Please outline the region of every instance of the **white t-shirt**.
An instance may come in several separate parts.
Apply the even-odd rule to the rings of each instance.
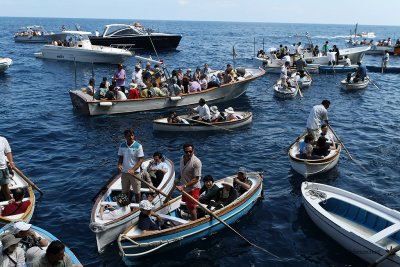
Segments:
[[[194,112],[195,110],[199,115],[200,118],[207,120],[211,118],[210,110],[207,104],[205,104],[202,106],[199,105],[198,107],[194,108]]]
[[[288,62],[291,63],[291,59],[289,55],[285,55],[282,59],[284,62]]]
[[[327,111],[327,109],[321,104],[317,105],[315,105],[312,109],[307,120],[307,124],[306,127],[310,129],[319,129],[321,124],[321,121],[324,120],[328,120]]]
[[[346,66],[350,66],[351,65],[351,61],[350,58],[347,58],[345,64]]]
[[[6,138],[0,136],[0,169],[6,169],[7,167],[7,159],[6,154],[12,152],[9,144]]]
[[[139,158],[145,157],[144,156],[142,145],[135,141],[129,146],[128,146],[126,142],[122,143],[121,144],[118,151],[118,156],[122,156],[123,158],[122,168],[122,172],[128,173],[129,170],[134,167],[139,160]],[[139,167],[136,171],[136,172],[140,172],[140,168]]]
[[[160,170],[164,171],[164,173],[168,171],[168,166],[165,162],[161,162],[155,163],[157,162],[152,161],[149,165],[147,170],[149,171],[153,171]]]
[[[287,68],[284,64],[281,68],[281,71],[280,78],[285,78],[286,80],[287,76]]]
[[[329,61],[335,61],[336,60],[335,56],[336,52],[327,52],[327,56]]]
[[[125,94],[121,91],[118,90],[117,92],[117,96],[116,99],[119,100],[127,100],[127,98]]]

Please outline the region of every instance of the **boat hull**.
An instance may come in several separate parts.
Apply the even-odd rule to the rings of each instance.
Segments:
[[[109,50],[112,48],[100,49],[102,48],[92,50],[79,48],[80,47],[68,47],[49,45],[44,45],[39,53],[34,53],[37,58],[58,60],[65,61],[70,61],[90,63],[97,63],[118,64],[124,61],[132,55],[130,52],[118,49],[114,49],[115,51]]]
[[[366,66],[367,70],[371,72],[386,73],[400,73],[400,67],[389,67],[383,68],[380,66]]]
[[[52,40],[51,39],[50,36],[46,35],[41,35],[43,36],[16,36],[14,37],[14,41],[18,43],[47,43]]]
[[[198,104],[198,102],[202,97],[210,105],[234,99],[245,93],[250,82],[257,78],[258,78],[265,74],[264,70],[257,68],[246,68],[246,73],[250,73],[248,76],[232,83],[224,84],[219,87],[212,88],[195,93],[181,95],[177,97],[159,97],[134,99],[130,99],[121,101],[117,100],[93,100],[93,97],[79,90],[73,90],[69,92],[73,107],[89,115],[117,114],[170,109],[189,106]]]
[[[243,119],[222,122],[210,123],[212,125],[207,125],[200,123],[194,123],[190,122],[190,124],[180,123],[168,123],[166,118],[155,120],[153,122],[153,130],[156,131],[181,132],[186,132],[209,131],[218,131],[229,130],[233,129],[250,127],[252,120],[252,112],[235,112],[235,114],[243,117]],[[185,118],[184,116],[180,118]]]
[[[154,44],[156,50],[176,49],[179,44],[182,37],[181,35],[169,35],[165,34],[155,35],[153,34],[151,37],[151,42],[149,36],[140,36],[140,35],[132,37],[115,37],[89,36],[91,43],[95,45],[110,46],[131,48],[132,49],[154,50],[153,45]]]
[[[354,83],[348,83],[345,79],[341,81],[341,86],[343,89],[350,90],[359,90],[367,88],[367,87],[369,84],[369,78],[366,78],[365,81]]]
[[[377,207],[381,210],[373,212],[378,214],[385,210],[391,210],[377,203],[340,189],[325,185],[303,182],[301,187],[303,204],[307,213],[315,224],[324,232],[342,246],[360,258],[369,263],[373,263],[382,256],[388,254],[384,247],[379,246],[365,238],[361,237],[358,233],[347,228],[340,223],[340,221],[334,221],[335,217],[328,213],[319,205],[318,201],[326,201],[312,196],[309,191],[311,189],[326,193],[323,188],[333,188],[333,192],[337,190],[339,194],[332,194],[330,197],[344,199],[350,199],[351,203],[361,203],[358,205],[365,207],[371,206],[372,210]],[[397,255],[390,257],[378,265],[380,266],[391,267],[396,266],[400,266],[400,257]],[[389,215],[395,215],[399,220],[399,215],[397,211],[389,211]],[[329,201],[328,195],[327,201]]]
[[[319,68],[319,73],[322,74],[327,74],[344,73],[353,72],[357,71],[357,65],[350,66],[338,65],[333,65],[335,66],[329,65],[321,65]]]

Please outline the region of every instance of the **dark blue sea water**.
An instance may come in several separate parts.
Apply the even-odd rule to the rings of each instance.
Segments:
[[[72,29],[76,23],[88,31],[101,30],[104,24],[132,22],[120,20],[20,18],[0,18],[0,56],[13,58],[14,63],[8,71],[0,76],[0,133],[9,139],[17,166],[46,193],[38,202],[32,223],[49,231],[65,242],[76,254],[85,266],[124,266],[114,243],[102,255],[98,255],[94,235],[88,228],[93,196],[116,170],[118,144],[123,140],[123,129],[133,126],[148,158],[155,151],[161,151],[178,166],[182,143],[193,142],[196,147],[196,153],[203,163],[203,173],[219,178],[234,174],[240,165],[252,170],[265,170],[265,199],[245,218],[233,226],[250,240],[280,256],[278,260],[254,248],[248,246],[239,238],[227,230],[172,253],[157,255],[146,260],[148,266],[366,266],[363,262],[339,246],[312,223],[301,204],[300,186],[303,178],[291,170],[287,155],[287,147],[304,129],[307,116],[312,106],[327,98],[332,102],[329,114],[332,124],[352,155],[369,170],[365,173],[343,152],[337,167],[325,175],[310,179],[342,188],[356,193],[395,209],[400,209],[399,188],[400,139],[398,133],[400,119],[399,96],[399,75],[373,73],[369,75],[380,89],[370,85],[366,90],[353,93],[343,92],[338,84],[344,75],[315,75],[312,87],[303,91],[304,98],[282,101],[274,99],[271,86],[278,76],[268,74],[250,85],[246,94],[234,101],[218,105],[220,109],[231,106],[238,110],[249,110],[254,113],[253,128],[232,133],[155,135],[152,130],[152,120],[167,114],[162,112],[92,117],[79,114],[72,109],[68,93],[75,85],[74,63],[35,59],[33,53],[40,50],[40,45],[13,43],[13,34],[22,26],[37,24],[45,26],[49,30],[58,31],[63,24]],[[317,45],[327,40],[341,48],[353,25],[270,24],[257,23],[148,21],[139,21],[144,24],[166,32],[182,33],[183,37],[177,51],[159,52],[169,68],[202,66],[207,61],[212,69],[223,68],[232,61],[232,45],[237,49],[237,66],[251,66],[254,52],[253,41],[256,37],[256,49],[262,48],[263,38],[265,47],[299,41],[291,36],[308,31]],[[374,26],[360,26],[358,31],[374,31],[379,38],[398,38],[400,27]],[[84,86],[92,75],[92,65],[77,64],[77,87]],[[98,82],[104,75],[110,77],[116,66],[96,65],[93,69]],[[366,56],[366,64],[380,64],[380,57]],[[132,59],[126,62],[126,72],[131,73],[136,60]],[[391,65],[399,65],[399,59],[391,57]]]

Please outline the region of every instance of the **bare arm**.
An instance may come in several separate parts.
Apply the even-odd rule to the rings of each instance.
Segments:
[[[6,154],[7,159],[9,163],[9,164],[13,170],[15,167],[15,163],[13,161],[13,157],[12,152],[10,152]]]
[[[134,167],[129,170],[130,175],[131,174],[134,174],[139,167],[140,169],[140,167],[143,162],[143,157],[141,157],[141,159],[140,157],[138,161],[134,166]]]
[[[118,163],[118,170],[121,171],[122,171],[123,156],[119,156]]]

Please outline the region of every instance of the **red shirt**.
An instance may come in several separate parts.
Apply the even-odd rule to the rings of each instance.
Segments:
[[[30,200],[28,200],[21,203],[11,203],[7,204],[1,214],[3,216],[9,216],[24,213],[27,209],[31,203]]]

